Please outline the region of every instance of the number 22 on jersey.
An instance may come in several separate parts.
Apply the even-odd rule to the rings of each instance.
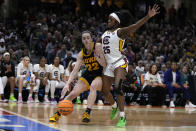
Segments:
[[[94,63],[90,64],[86,64],[86,66],[88,70],[89,71],[98,70],[99,68],[98,63]]]

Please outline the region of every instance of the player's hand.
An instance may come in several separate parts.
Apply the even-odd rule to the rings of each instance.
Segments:
[[[11,66],[12,65],[8,65],[6,66],[7,68],[7,72],[11,72],[12,71]]]
[[[67,83],[64,87],[62,91],[61,95],[68,91],[69,91],[70,86],[71,85]]]
[[[175,83],[176,84],[171,84],[176,88],[180,88],[180,85]]]
[[[49,84],[48,83],[46,76],[43,80],[43,84],[45,85]]]
[[[25,76],[25,79],[27,79],[27,78],[30,74],[27,72]]]
[[[148,15],[150,18],[156,15],[157,14],[159,14],[161,12],[159,11],[160,7],[159,6],[155,4],[151,10],[151,7],[149,5]]]
[[[155,83],[151,86],[156,87],[160,86],[159,85],[158,83]]]

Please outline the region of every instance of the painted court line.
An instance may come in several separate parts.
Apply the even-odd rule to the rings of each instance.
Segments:
[[[1,110],[7,112],[11,114],[13,114],[20,117],[30,120],[36,123],[38,123],[46,126],[57,130],[63,130],[57,127],[53,127],[47,124],[34,119],[24,116],[20,114],[18,114],[14,112],[1,108],[0,109]]]
[[[0,127],[26,127],[22,125],[9,125],[5,124],[7,125],[2,124],[2,126],[0,123]]]

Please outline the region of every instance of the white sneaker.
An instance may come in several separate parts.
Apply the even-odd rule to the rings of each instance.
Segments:
[[[96,104],[100,105],[104,105],[102,101],[103,100],[98,100],[98,103]]]
[[[175,111],[175,108],[170,108],[169,110],[172,115]]]
[[[133,106],[137,106],[140,105],[136,102],[132,102],[128,105]]]
[[[57,103],[58,102],[54,99],[56,98],[52,98],[51,100],[51,104],[56,105]]]
[[[18,103],[23,103],[23,101],[22,96],[19,96],[18,99]]]
[[[173,101],[170,101],[170,106],[168,107],[172,108],[175,108],[175,105]]]
[[[195,105],[190,102],[189,103],[189,108],[196,108],[196,105]],[[186,106],[185,105],[185,107],[186,107]]]
[[[3,102],[6,103],[9,101],[8,99],[4,99]]]
[[[47,97],[46,99],[45,97],[44,102],[46,103],[50,103],[50,102]]]
[[[37,103],[39,103],[39,100],[36,98],[34,102]]]
[[[87,100],[83,100],[83,104],[87,105]]]
[[[145,106],[148,108],[151,108],[152,106],[153,105],[149,104]]]
[[[187,104],[186,103],[185,108],[189,108],[189,104]]]
[[[34,101],[32,97],[29,97],[27,103],[33,103]]]

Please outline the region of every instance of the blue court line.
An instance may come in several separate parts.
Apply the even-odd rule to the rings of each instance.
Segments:
[[[60,131],[58,130],[53,128],[39,122],[34,121],[18,115],[15,115],[15,112],[14,115],[0,115],[0,120],[4,120],[2,118],[9,120],[10,121],[0,121],[0,130],[2,129],[6,130],[17,131],[45,131],[43,130],[48,131]],[[4,110],[9,113],[11,112]]]

